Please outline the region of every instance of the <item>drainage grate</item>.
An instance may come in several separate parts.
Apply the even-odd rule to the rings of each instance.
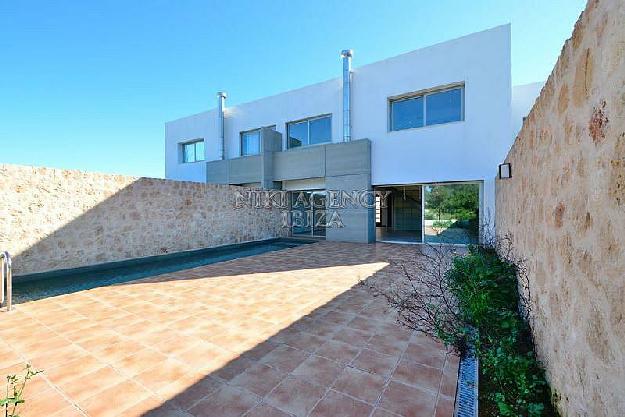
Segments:
[[[463,355],[460,361],[459,367],[458,386],[456,396],[456,407],[454,417],[478,417],[478,361],[475,355],[472,347]]]

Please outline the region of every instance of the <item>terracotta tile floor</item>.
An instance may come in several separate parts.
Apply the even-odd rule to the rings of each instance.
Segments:
[[[12,313],[0,312],[0,376],[19,370],[26,360],[46,371],[28,385],[21,417],[122,416],[178,417],[281,416],[399,416],[452,416],[457,374],[458,360],[435,341],[396,325],[396,316],[381,299],[374,299],[358,282],[375,274],[383,279],[397,273],[386,263],[390,256],[404,257],[415,252],[415,247],[383,244],[369,245],[322,242],[112,286],[108,286],[17,305]]]

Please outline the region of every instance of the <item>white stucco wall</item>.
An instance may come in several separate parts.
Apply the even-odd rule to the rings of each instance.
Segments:
[[[510,86],[510,26],[506,25],[415,51],[354,70],[354,89],[353,134],[354,138],[367,137],[372,141],[372,184],[402,184],[481,179],[492,177],[497,165],[506,154],[509,132]],[[388,132],[388,97],[458,82],[465,82],[465,121],[392,132]]]
[[[496,175],[497,166],[504,158],[513,139],[511,131],[511,92],[510,25],[504,25],[360,67],[356,66],[353,71],[352,122],[352,139],[369,138],[372,143],[372,185],[476,180],[484,181],[484,208],[494,212],[494,188],[492,178]],[[276,125],[276,130],[283,134],[283,147],[286,148],[286,122],[324,114],[332,114],[332,137],[335,142],[342,141],[342,80],[337,78],[255,101],[227,108],[225,126],[226,141],[225,150],[227,158],[238,157],[240,152],[240,132],[264,126]],[[459,82],[465,83],[465,120],[449,124],[392,132],[388,128],[388,101],[390,97]],[[206,138],[206,160],[217,160],[216,111],[212,110],[203,113],[166,123],[166,178],[204,181],[205,171],[203,163],[179,164],[178,143],[200,137]],[[337,59],[337,75],[341,74],[341,62]],[[353,64],[357,65],[357,50]]]
[[[181,143],[193,140],[199,138],[204,138],[205,144],[206,161],[216,159],[218,153],[217,143],[216,109],[205,112],[171,122],[165,124],[165,160],[166,168],[165,177],[169,179],[202,182],[206,182],[206,166],[205,161],[200,161],[192,163],[182,163],[181,152]]]

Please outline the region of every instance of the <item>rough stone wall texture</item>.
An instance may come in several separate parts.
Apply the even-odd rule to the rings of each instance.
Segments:
[[[511,231],[517,251],[528,259],[534,309],[535,331],[539,355],[544,362],[552,385],[560,397],[559,405],[563,416],[625,416],[625,2],[621,0],[589,1],[546,84],[524,124],[506,160],[512,164],[512,179],[497,180],[496,223],[499,234]]]
[[[278,210],[248,208],[235,210],[233,206],[235,191],[239,187],[124,176],[45,168],[10,165],[0,165],[0,250],[8,250],[13,256],[14,274],[19,275],[65,268],[70,268],[187,250],[276,237],[284,234]]]

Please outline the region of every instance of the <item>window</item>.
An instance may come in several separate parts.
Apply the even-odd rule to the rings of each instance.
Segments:
[[[183,163],[189,163],[201,161],[205,160],[204,147],[204,139],[200,139],[191,142],[183,143],[182,146],[182,159]]]
[[[423,101],[424,101],[423,97],[415,97],[413,98],[405,99],[392,102],[391,106],[392,122],[392,130],[400,130],[412,128],[421,127],[424,125],[423,115],[424,111]]]
[[[308,144],[308,121],[293,123],[289,123],[287,128],[288,132],[288,148],[292,148],[302,146]]]
[[[241,156],[256,155],[260,153],[260,129],[256,129],[254,130],[245,132],[241,132]]]
[[[440,124],[462,120],[462,89],[460,88],[453,89],[434,93],[426,95],[426,125]]]
[[[331,115],[327,115],[294,122],[287,123],[288,148],[293,148],[303,146],[319,144],[329,142],[331,141]]]
[[[463,104],[464,87],[455,87],[453,88],[429,92],[405,98],[394,99],[390,101],[390,122],[392,131],[407,129],[459,121],[463,120]]]

